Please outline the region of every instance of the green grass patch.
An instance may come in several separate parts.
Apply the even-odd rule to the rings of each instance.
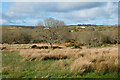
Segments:
[[[118,77],[117,73],[113,73],[101,74],[102,75],[93,72],[91,73],[86,73],[77,75],[73,75],[73,74],[70,70],[70,65],[68,65],[64,67],[61,66],[61,63],[59,63],[58,60],[53,60],[37,61],[25,61],[22,59],[24,58],[19,55],[19,52],[2,52],[2,66],[3,68],[2,73],[2,77],[5,78],[41,78],[39,77],[48,78],[116,78]],[[64,60],[62,60],[60,61],[72,63],[75,59],[68,59]],[[54,63],[58,62],[57,64]]]
[[[67,45],[64,46],[68,47],[79,48],[84,45],[80,43],[71,43]]]

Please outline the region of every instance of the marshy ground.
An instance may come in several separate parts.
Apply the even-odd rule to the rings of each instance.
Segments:
[[[83,78],[116,78],[118,77],[118,73],[117,73],[119,68],[118,65],[118,47],[117,45],[113,45],[105,47],[92,48],[88,48],[84,46],[80,48],[76,48],[66,47],[62,45],[60,49],[59,48],[53,49],[41,49],[31,48],[32,45],[42,46],[46,46],[46,44],[13,44],[11,45],[7,44],[3,44],[2,47],[2,77],[5,78],[76,78],[74,77]],[[55,44],[54,46],[56,46]]]

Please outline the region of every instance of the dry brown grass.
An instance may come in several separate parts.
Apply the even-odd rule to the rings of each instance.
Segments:
[[[89,72],[93,71],[99,73],[115,72],[119,71],[118,70],[118,49],[113,47],[109,48],[107,48],[95,49],[94,50],[92,49],[90,50],[89,48],[88,53],[83,54],[85,55],[84,57],[80,57],[77,59],[75,61],[72,65],[71,63],[71,72],[74,72],[75,76],[76,74],[80,74],[84,72]]]
[[[20,51],[20,55],[21,55],[28,59],[29,60],[40,60],[55,59],[65,59],[69,58],[67,59],[73,58],[77,58],[81,57],[86,58],[92,61],[92,62],[97,61],[97,62],[102,61],[104,61],[110,59],[114,59],[114,60],[118,57],[117,53],[118,53],[117,47],[109,47],[105,48],[98,48],[94,49],[96,48],[89,49],[85,48],[87,49],[73,49],[69,48],[59,49],[51,50],[53,49],[24,49]]]
[[[29,48],[31,44],[23,45],[17,45],[17,44],[15,45],[13,46],[12,44],[10,47],[10,45],[6,48],[11,49],[15,49],[17,47],[20,51],[20,55],[24,57],[24,60],[30,60],[28,61],[37,60],[39,61],[44,60],[48,60],[52,59],[57,60],[59,61],[54,61],[56,62],[51,65],[52,68],[50,69],[55,68],[64,69],[68,68],[66,66],[68,65],[70,67],[70,71],[75,74],[75,75],[84,73],[85,72],[90,72],[92,71],[98,73],[116,72],[117,72],[118,68],[118,47],[111,47],[95,48],[90,48],[90,49],[82,47],[84,48],[80,49],[73,49],[69,48],[57,49],[33,49]],[[75,61],[71,62],[73,63],[69,62],[70,59],[75,59]],[[68,63],[63,60],[61,59],[68,59]],[[40,46],[43,44],[38,44],[36,45]]]
[[[68,68],[66,67],[69,66],[71,63],[68,61],[59,60],[57,61],[53,64],[52,64],[50,68],[53,69],[57,68],[62,69]]]
[[[8,67],[2,67],[2,73],[7,74],[14,72],[11,70],[11,66],[6,66]]]
[[[58,68],[59,69],[64,69],[69,68],[71,73],[75,74],[73,75],[81,74],[85,72],[93,72],[91,71],[98,73],[104,73],[113,72],[117,72],[120,67],[118,69],[118,47],[111,47],[95,48],[89,48],[91,49],[84,47],[81,48],[83,49],[73,49],[69,48],[55,49],[34,49],[28,48],[32,45],[31,44],[27,44],[25,45],[21,44],[21,45],[16,44],[14,45],[10,45],[4,44],[3,47],[6,47],[6,45],[8,49],[14,49],[18,48],[20,51],[20,55],[24,57],[24,60],[30,60],[28,61],[36,60],[40,61],[43,60],[47,60],[54,59],[55,61],[52,65],[51,63],[50,69]],[[37,44],[37,46],[42,46],[42,44]],[[6,72],[7,69],[5,67],[4,71]],[[69,60],[73,60],[72,62]],[[63,59],[65,60],[62,60]]]
[[[58,59],[56,60],[61,59],[65,59],[69,58],[67,59],[74,57],[76,57],[76,53],[80,52],[78,51],[80,50],[76,49],[73,50],[69,48],[64,48],[66,49],[54,49],[56,50],[48,49],[24,49],[20,51],[20,55],[24,56],[27,60],[43,60],[54,59]]]
[[[79,57],[76,61],[75,59],[75,62],[71,64],[71,72],[73,72],[76,76],[79,72],[79,74],[83,74],[81,73],[89,71],[91,70],[92,62],[89,61],[89,60],[82,57],[80,59]]]

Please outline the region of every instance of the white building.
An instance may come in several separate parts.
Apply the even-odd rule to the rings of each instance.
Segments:
[[[87,27],[83,26],[80,28],[84,29]]]
[[[46,29],[50,29],[48,28],[43,28]]]

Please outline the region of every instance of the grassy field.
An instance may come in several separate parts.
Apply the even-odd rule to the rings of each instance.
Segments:
[[[66,40],[62,41],[58,41],[52,46],[57,46],[61,48],[61,49],[55,48],[57,49],[40,49],[41,47],[46,46],[48,47],[48,44],[46,44],[43,39],[42,41],[39,35],[39,30],[37,33],[36,29],[28,29],[23,27],[21,28],[15,28],[14,26],[10,26],[4,25],[2,28],[3,33],[2,36],[3,40],[3,44],[1,48],[2,50],[2,77],[5,78],[118,78],[118,69],[120,69],[118,65],[118,43],[120,43],[118,39],[118,32],[117,25],[109,26],[88,26],[84,29],[81,29],[81,26],[78,26],[68,27],[70,36],[67,35],[63,38]],[[31,49],[32,45],[37,45],[37,48],[32,48]]]
[[[116,72],[101,73],[97,73],[93,71],[81,73],[74,73],[74,71],[71,71],[71,65],[75,64],[76,60],[77,60],[76,58],[66,59],[54,60],[52,59],[37,61],[38,60],[34,61],[36,60],[28,61],[30,60],[25,60],[25,57],[23,57],[20,55],[20,51],[18,50],[19,51],[15,50],[17,51],[3,51],[2,54],[2,77],[5,78],[118,78],[118,73]],[[79,66],[79,62],[77,65]]]
[[[85,73],[81,75],[77,74],[79,75],[73,75],[69,70],[69,66],[64,69],[62,69],[58,66],[55,66],[57,67],[53,69],[52,66],[53,63],[58,62],[54,60],[40,61],[22,61],[23,59],[19,54],[19,52],[4,52],[1,54],[3,54],[2,58],[3,63],[2,65],[4,69],[3,69],[2,73],[2,77],[5,78],[50,78],[48,77],[53,78],[117,78],[118,76],[118,74],[116,73],[99,74],[93,72],[89,73]],[[73,59],[69,60],[61,60],[64,61],[70,61],[71,63],[75,60]]]

